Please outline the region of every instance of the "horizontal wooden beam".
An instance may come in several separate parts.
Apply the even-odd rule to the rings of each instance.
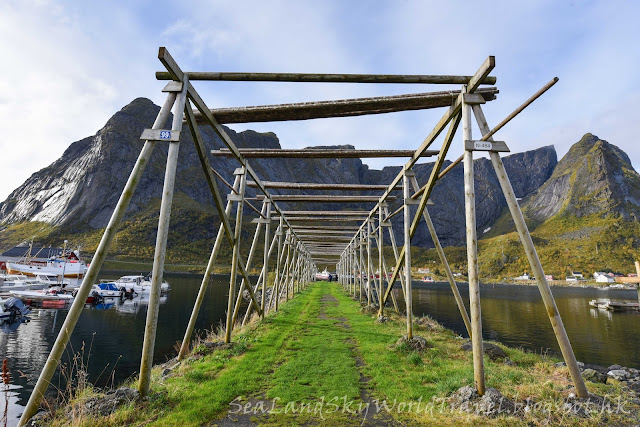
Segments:
[[[387,189],[388,185],[376,185],[354,184],[343,184],[321,183],[306,183],[284,182],[279,182],[263,181],[264,188],[279,189],[317,190],[330,190],[353,191],[378,191]],[[247,186],[254,188],[258,188],[258,185],[253,181],[248,181]]]
[[[365,220],[360,217],[339,217],[341,218],[333,217],[329,218],[319,217],[287,217],[287,220],[292,223],[301,222],[309,222],[316,223],[316,227],[318,228],[322,227],[323,229],[326,225],[317,223],[323,222],[362,222]],[[294,229],[296,229],[295,224],[294,225]]]
[[[378,202],[380,197],[374,196],[354,196],[332,195],[325,194],[323,195],[272,195],[271,198],[273,201],[294,202],[300,202],[335,203],[347,203],[370,202]],[[391,202],[397,198],[393,196],[390,196],[385,199]],[[265,196],[261,195],[257,195],[255,200],[263,200]]]
[[[299,224],[294,224],[292,229],[298,232],[304,232],[309,229],[314,230],[322,229],[323,230],[343,230],[358,231],[360,227],[356,226],[341,226],[321,225],[320,227],[316,226],[311,226]]]
[[[436,92],[376,97],[284,104],[213,109],[209,111],[219,124],[232,123],[270,122],[275,121],[304,120],[321,118],[344,117],[436,108],[453,106],[460,91],[444,91]],[[486,101],[494,100],[498,92],[496,88],[477,89],[476,94]],[[199,112],[194,112],[199,123],[208,123],[204,116]]]
[[[473,76],[445,75],[409,75],[387,74],[343,74],[293,73],[263,73],[241,72],[187,72],[190,80],[209,81],[250,81],[273,82],[305,82],[310,83],[315,82],[338,83],[389,83],[412,84],[468,84]],[[156,71],[156,80],[172,80],[175,78],[165,71]],[[481,84],[492,85],[496,83],[497,78],[493,76],[487,76]]]
[[[298,215],[303,216],[360,216],[362,215],[367,216],[371,212],[367,210],[360,211],[282,211],[281,214],[287,216],[294,216]],[[280,213],[275,214],[280,216]]]
[[[413,157],[415,150],[366,150],[344,149],[320,149],[316,148],[296,149],[243,149],[241,148],[237,150],[246,158],[382,158]],[[277,183],[271,182],[272,186],[270,188],[300,188],[300,185],[309,185],[316,188],[321,188],[317,185],[325,185],[327,184],[305,183]],[[211,150],[212,156],[234,157],[230,150],[224,148],[220,150]],[[437,155],[439,152],[435,150],[427,150],[421,157],[431,157]],[[342,184],[342,186],[349,187],[355,185]],[[252,186],[248,181],[247,185]],[[280,185],[288,185],[284,187]],[[385,185],[383,189],[387,189]]]

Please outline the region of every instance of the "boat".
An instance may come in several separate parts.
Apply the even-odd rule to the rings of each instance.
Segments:
[[[23,260],[15,262],[6,262],[6,269],[9,274],[23,274],[29,276],[34,276],[41,274],[64,277],[78,278],[83,276],[86,272],[88,266],[81,260],[76,252],[63,250],[63,255],[52,257],[44,261],[35,261],[29,255]]]
[[[123,288],[119,287],[113,282],[102,283],[93,285],[91,289],[91,293],[98,296],[103,297],[121,297],[124,291]]]
[[[21,274],[7,274],[0,279],[0,289],[4,291],[23,290],[31,290],[42,289],[48,286],[47,285],[25,275]]]
[[[531,276],[527,273],[526,272],[522,275],[514,278],[514,280],[531,280]]]
[[[127,276],[123,276],[114,282],[113,282],[117,287],[126,291],[130,291],[132,290],[139,294],[145,293],[149,293],[151,290],[151,283],[150,276],[136,275],[129,275]],[[165,293],[170,291],[170,285],[164,280],[161,285],[161,294]]]
[[[424,276],[422,279],[423,282],[434,282],[434,279],[430,276]]]
[[[62,289],[58,287],[39,290],[17,290],[12,292],[11,295],[29,303],[35,301],[39,302],[48,301],[57,301],[70,302],[74,299],[73,295],[67,293]]]
[[[330,281],[332,277],[327,268],[326,268],[321,272],[316,273],[316,280],[326,280]]]
[[[31,309],[24,305],[20,299],[15,297],[11,297],[4,300],[0,297],[0,321],[12,321],[20,317],[25,316],[30,313]]]

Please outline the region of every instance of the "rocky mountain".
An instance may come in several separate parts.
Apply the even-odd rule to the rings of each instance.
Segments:
[[[560,161],[551,176],[525,204],[524,209],[527,216],[538,223],[559,215],[581,217],[594,214],[617,214],[626,219],[637,217],[640,212],[640,176],[633,168],[627,155],[617,147],[587,132],[582,139],[573,145],[569,151]]]
[[[142,145],[139,137],[144,129],[151,126],[159,110],[150,100],[138,98],[115,114],[97,134],[71,144],[62,157],[46,168],[35,173],[0,205],[0,222],[5,228],[0,235],[18,224],[41,222],[68,233],[81,233],[94,236],[107,224]],[[195,240],[211,239],[214,234],[216,220],[210,196],[189,132],[182,132],[172,226],[175,231],[174,242],[182,241],[185,246]],[[386,167],[381,170],[371,169],[359,159],[253,159],[251,165],[262,179],[272,181],[379,184],[392,182],[400,167]],[[135,241],[153,245],[159,200],[161,195],[167,146],[159,142],[129,208],[124,228],[136,236]],[[435,204],[430,210],[443,245],[459,245],[464,243],[464,198],[462,165],[458,165],[438,183],[431,196]],[[503,157],[517,197],[525,197],[548,185],[547,180],[557,175],[555,149],[551,146]],[[479,234],[491,227],[504,210],[505,202],[492,167],[487,159],[479,158],[475,163],[477,215]],[[226,129],[238,147],[281,148],[275,133],[238,132]],[[210,159],[213,167],[230,181],[237,164],[231,159],[216,157]],[[224,146],[209,126],[200,128],[207,148],[216,149]],[[420,184],[426,183],[433,163],[422,163],[414,167]],[[425,227],[421,227],[414,242],[417,246],[432,246]],[[326,205],[317,204],[287,206],[283,203],[283,208],[325,209]],[[638,200],[632,187],[620,188],[630,201]],[[617,158],[622,163],[624,154],[619,150],[607,157],[607,165]],[[367,208],[371,206],[341,204],[334,206],[342,209]],[[400,232],[401,216],[397,216],[397,228]],[[198,224],[207,224],[204,232],[198,228]],[[341,146],[346,150],[354,146]]]

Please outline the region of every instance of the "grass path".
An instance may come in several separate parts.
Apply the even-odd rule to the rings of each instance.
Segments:
[[[279,311],[245,331],[235,334],[233,346],[212,351],[203,344],[195,348],[193,356],[164,378],[160,368],[154,369],[151,398],[142,404],[132,403],[106,418],[83,418],[76,424],[93,426],[110,425],[198,425],[241,426],[250,425],[344,425],[505,424],[542,425],[565,421],[561,412],[548,414],[531,412],[524,417],[503,417],[493,420],[448,409],[445,398],[461,387],[473,384],[472,354],[461,349],[462,339],[429,319],[415,324],[414,334],[424,337],[430,346],[424,353],[417,353],[405,346],[395,344],[405,331],[404,319],[391,315],[392,321],[378,324],[375,316],[363,314],[359,303],[351,299],[337,283],[315,282],[282,306]],[[572,391],[567,369],[555,367],[554,360],[534,354],[503,347],[512,363],[508,364],[485,357],[486,386],[498,388],[506,397],[521,401],[528,397],[562,406],[562,401]],[[621,392],[618,386],[589,384],[590,391],[602,395]],[[570,424],[587,425],[613,420],[595,419],[571,420]],[[69,420],[62,419],[61,426]]]

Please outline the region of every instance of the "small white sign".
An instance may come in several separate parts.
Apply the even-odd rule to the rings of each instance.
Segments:
[[[474,141],[474,149],[477,150],[491,150],[492,148],[492,143],[488,141]]]
[[[164,140],[168,140],[171,139],[171,131],[170,131],[165,130],[160,132],[160,139]]]

